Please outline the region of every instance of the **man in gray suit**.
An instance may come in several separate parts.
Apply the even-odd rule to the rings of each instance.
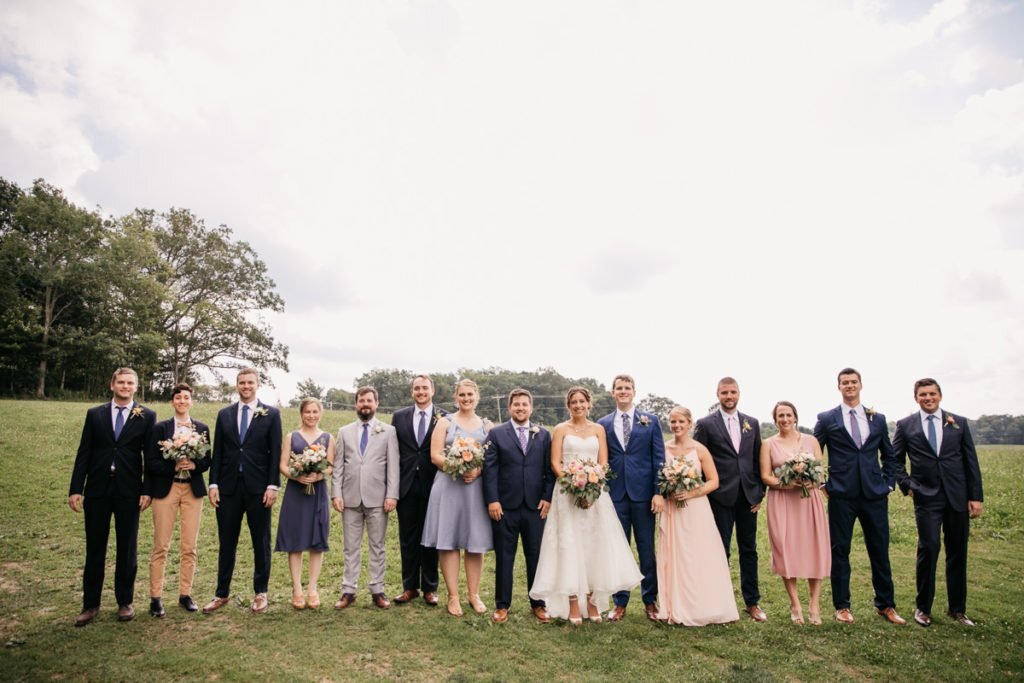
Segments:
[[[388,513],[395,509],[399,490],[399,451],[395,428],[374,418],[379,400],[374,387],[364,386],[357,390],[355,407],[359,420],[339,429],[333,473],[332,506],[342,514],[344,528],[344,572],[341,598],[335,604],[335,609],[345,609],[355,601],[357,583],[361,569],[361,550],[364,526],[366,530],[370,555],[369,566],[369,588],[375,605],[383,610],[391,606],[384,593],[385,559],[385,539]]]

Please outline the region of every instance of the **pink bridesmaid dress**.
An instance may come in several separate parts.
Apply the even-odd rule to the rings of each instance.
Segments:
[[[657,572],[660,607],[657,617],[670,623],[691,626],[733,622],[739,619],[728,563],[707,496],[688,499],[686,507],[678,507],[674,501],[666,500],[659,522],[658,531]],[[699,458],[695,447],[681,456],[698,472],[702,472]],[[666,452],[666,460],[674,457]]]
[[[783,490],[768,489],[766,500],[769,536],[772,553],[772,572],[784,578],[798,578],[821,579],[829,576],[831,568],[831,550],[827,516],[819,489],[811,489],[809,497],[803,497],[799,488]],[[770,443],[771,464],[773,469],[792,459],[796,455],[787,451],[775,438]],[[800,444],[801,451],[813,453],[812,436],[802,434]]]

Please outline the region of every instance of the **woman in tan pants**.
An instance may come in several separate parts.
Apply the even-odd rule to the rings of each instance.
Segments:
[[[165,459],[159,442],[194,433],[205,437],[205,443],[210,444],[209,427],[191,418],[189,412],[192,405],[192,389],[188,384],[178,383],[172,390],[172,403],[175,413],[173,418],[159,422],[154,426],[147,443],[145,466],[145,492],[152,497],[152,513],[154,526],[153,547],[150,563],[150,615],[161,618],[165,614],[162,597],[166,559],[176,520],[180,514],[180,535],[179,604],[188,611],[193,612],[199,608],[190,595],[196,564],[196,546],[206,488],[202,473],[208,469],[211,463],[209,454],[197,461]]]

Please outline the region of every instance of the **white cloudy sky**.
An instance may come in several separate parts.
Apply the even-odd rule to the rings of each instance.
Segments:
[[[290,373],[278,372],[266,398],[289,398],[302,377],[345,388],[373,366],[448,371],[461,367],[554,368],[565,374],[609,380],[620,370],[634,373],[640,393],[655,392],[699,408],[710,404],[719,375],[739,377],[746,410],[764,418],[777,398],[794,400],[806,416],[836,403],[835,371],[850,364],[864,373],[866,402],[895,417],[912,410],[912,381],[927,374],[941,379],[948,408],[969,415],[1024,412],[1024,7],[1008,0],[967,1],[677,3],[644,1],[491,3],[441,0],[336,2],[3,2],[0,6],[0,175],[26,186],[37,176],[64,188],[75,201],[116,215],[137,208],[189,207],[212,225],[227,223],[265,259],[288,308],[272,321],[277,338],[291,347]]]

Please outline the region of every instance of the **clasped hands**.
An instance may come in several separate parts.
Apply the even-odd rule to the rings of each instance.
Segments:
[[[264,492],[262,499],[262,503],[264,507],[269,508],[273,506],[276,500],[277,494],[277,490],[268,488]],[[208,497],[211,503],[215,508],[219,507],[220,500],[219,489],[218,487],[211,487],[208,492]]]
[[[384,512],[389,513],[395,510],[397,505],[397,499],[391,498],[386,498],[384,501],[383,508]],[[332,506],[337,512],[342,513],[345,507],[343,498],[341,496],[332,498]]]

